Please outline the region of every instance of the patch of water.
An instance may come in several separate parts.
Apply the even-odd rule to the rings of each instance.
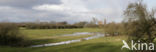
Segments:
[[[75,40],[64,41],[55,43],[44,44],[40,45],[34,45],[30,47],[41,47],[54,46],[59,45],[68,44],[76,42],[80,42],[84,40],[88,40],[101,37],[104,37],[105,35],[101,33],[91,33],[93,34],[97,34],[90,37],[77,39]],[[85,32],[84,34],[86,34]],[[81,33],[80,32],[80,34],[81,34]],[[82,32],[82,34],[83,34],[83,33]]]
[[[86,35],[92,35],[94,33],[88,32],[75,32],[77,33],[69,34],[65,34],[62,36],[75,36]]]

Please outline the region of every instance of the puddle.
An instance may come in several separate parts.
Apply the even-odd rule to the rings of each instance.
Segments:
[[[55,43],[50,43],[46,44],[36,45],[30,46],[33,47],[41,47],[54,46],[59,45],[68,44],[76,42],[80,42],[86,40],[94,39],[95,38],[104,37],[105,35],[101,33],[93,33],[84,32],[80,33],[74,33],[74,34],[75,35],[82,34],[96,34],[90,37],[77,39],[73,40],[64,41]],[[67,34],[72,36],[73,34]]]
[[[66,34],[62,36],[75,36],[86,35],[93,35],[93,33],[89,32],[78,32],[71,34]]]

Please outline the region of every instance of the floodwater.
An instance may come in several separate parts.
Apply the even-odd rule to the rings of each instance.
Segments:
[[[89,32],[75,32],[77,33],[69,34],[65,34],[62,36],[75,36],[86,35],[93,35],[93,33]]]
[[[73,36],[84,35],[88,35],[89,34],[94,36],[83,38],[72,40],[65,41],[54,43],[43,44],[39,45],[34,45],[30,47],[41,47],[54,46],[59,45],[68,44],[72,43],[79,42],[86,40],[94,39],[95,38],[104,37],[105,35],[101,33],[97,33],[87,32],[76,32],[78,33],[68,34],[63,35],[66,36]],[[96,35],[93,35],[94,34]]]

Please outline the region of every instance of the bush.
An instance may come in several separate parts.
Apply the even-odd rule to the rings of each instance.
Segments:
[[[112,22],[107,24],[106,24],[103,26],[104,30],[105,33],[110,35],[111,36],[121,35],[125,34],[124,23],[118,23]]]
[[[19,30],[17,25],[13,23],[0,23],[0,45],[11,46],[24,46],[28,45],[28,43],[23,36],[20,35]]]
[[[79,28],[83,28],[83,26],[71,25],[61,25],[51,24],[47,24],[41,23],[43,24],[31,23],[33,24],[30,23],[28,24],[27,25],[26,23],[25,28],[30,29],[66,29]],[[22,26],[21,25],[21,27],[22,27]]]

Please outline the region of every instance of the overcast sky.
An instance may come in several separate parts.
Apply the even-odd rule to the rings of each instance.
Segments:
[[[137,0],[0,0],[0,21],[4,21],[19,22],[30,22],[37,21],[37,20],[49,22],[50,21],[54,21],[58,22],[62,21],[66,21],[70,23],[72,23],[82,21],[90,21],[93,17],[98,19],[99,20],[103,21],[106,18],[108,22],[113,21],[118,22],[122,21],[123,17],[123,12],[128,4],[129,3],[136,1]],[[149,9],[152,8],[156,7],[156,0],[144,0],[144,3],[146,3]]]

